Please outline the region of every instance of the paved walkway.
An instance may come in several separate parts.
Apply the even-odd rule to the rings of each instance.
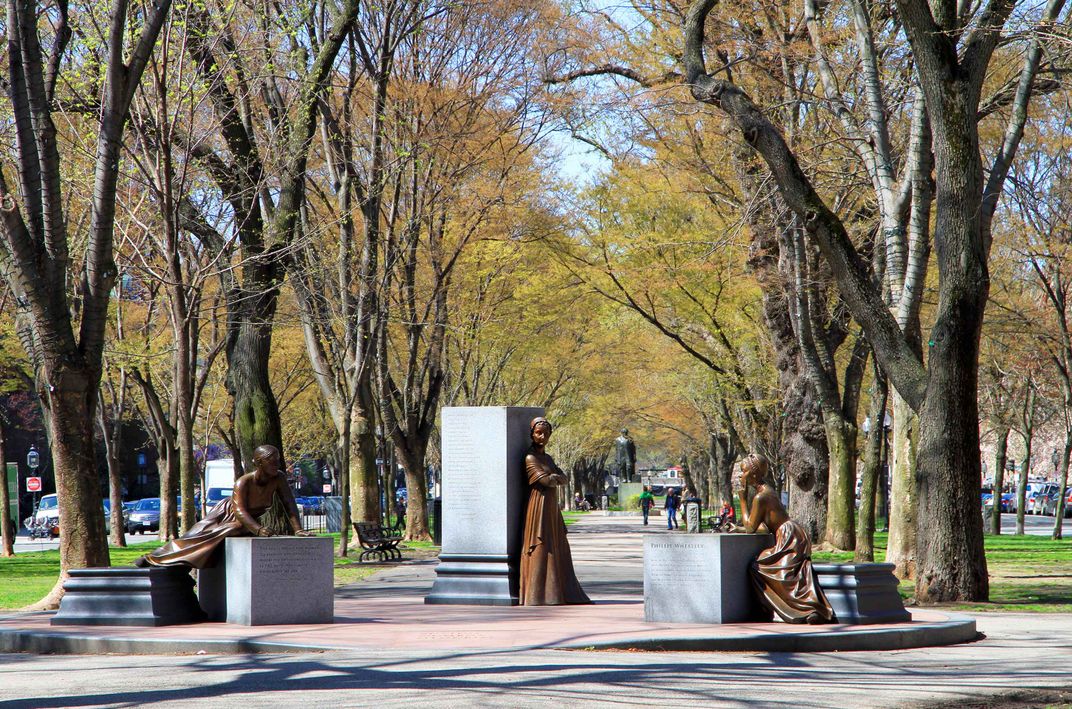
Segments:
[[[1072,617],[1065,615],[976,615],[984,640],[950,647],[880,652],[808,653],[600,652],[535,648],[548,623],[541,614],[561,611],[559,635],[579,638],[624,632],[625,614],[608,628],[592,628],[588,617],[594,609],[636,613],[640,586],[641,543],[637,532],[666,533],[657,526],[641,527],[637,519],[589,517],[569,529],[582,582],[593,597],[605,601],[598,606],[560,609],[501,609],[424,606],[415,602],[430,583],[431,565],[408,565],[339,592],[339,607],[381,607],[380,613],[354,616],[339,626],[361,640],[336,651],[315,654],[212,656],[56,656],[0,655],[0,708],[29,706],[326,706],[493,706],[516,707],[686,704],[700,706],[902,706],[991,696],[1005,691],[1072,686]],[[287,629],[245,628],[246,636],[287,633]],[[408,617],[428,611],[435,616]]]

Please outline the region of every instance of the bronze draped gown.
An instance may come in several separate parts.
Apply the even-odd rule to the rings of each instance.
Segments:
[[[253,536],[241,520],[233,495],[217,503],[202,520],[191,527],[185,535],[162,546],[145,556],[145,560],[149,565],[165,567],[182,566],[202,569],[216,564],[215,552],[227,537]],[[287,534],[289,529],[286,525],[286,509],[276,493],[269,507],[249,506],[246,511],[256,520],[277,534]]]
[[[520,571],[520,605],[591,604],[575,575],[565,526],[557,501],[556,486],[548,469],[561,473],[547,453],[539,453],[530,448],[526,457],[526,473],[530,489],[526,513]],[[530,461],[529,456],[534,456],[548,467]]]
[[[761,552],[750,567],[750,577],[763,605],[787,623],[806,623],[809,617],[814,615],[813,621],[831,622],[833,614],[830,604],[816,581],[811,560],[811,543],[805,530],[800,524],[790,519],[783,523],[775,533],[775,545]]]

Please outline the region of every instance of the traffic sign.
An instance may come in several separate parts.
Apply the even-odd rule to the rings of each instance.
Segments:
[[[332,486],[330,483],[327,483],[323,484],[323,492],[325,495],[329,495],[332,491]]]
[[[32,445],[27,455],[27,466],[35,471],[40,465],[40,454]]]
[[[26,480],[26,487],[28,492],[37,492],[41,491],[42,487],[42,479],[39,477],[27,477]]]

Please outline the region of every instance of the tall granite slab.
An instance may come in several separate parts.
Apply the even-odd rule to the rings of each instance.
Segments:
[[[774,537],[769,534],[712,534],[680,535],[666,534],[644,536],[644,608],[646,621],[717,624],[749,621],[763,618],[763,613],[748,576],[748,567],[763,549],[773,545]]]
[[[883,563],[864,563],[860,564],[813,564],[817,582],[829,601],[838,623],[867,624],[897,623],[911,621],[911,615],[904,607],[898,591],[899,582],[893,573],[895,565]]]
[[[325,496],[324,501],[325,519],[326,529],[328,533],[336,533],[341,531],[342,507],[342,499],[338,496]]]
[[[244,625],[267,625],[332,623],[334,614],[333,544],[331,537],[240,537],[226,539],[223,559],[217,566],[200,570],[198,576],[198,598],[209,619]]]
[[[50,621],[50,625],[159,626],[202,622],[205,618],[193,590],[194,582],[188,568],[160,568],[109,567],[71,570],[64,584],[65,593],[57,613]]]
[[[694,501],[684,502],[684,514],[687,533],[702,533],[701,504]]]
[[[520,550],[527,499],[527,486],[523,466],[525,454],[531,443],[529,425],[533,418],[544,414],[544,409],[536,407],[444,407],[441,418],[442,486],[442,549],[433,587],[424,600],[429,604],[482,605],[518,605]]]

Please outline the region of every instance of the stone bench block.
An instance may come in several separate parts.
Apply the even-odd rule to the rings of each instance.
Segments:
[[[898,581],[893,572],[895,565],[883,563],[865,563],[861,564],[813,564],[818,583],[828,599],[839,623],[864,624],[897,623],[911,621],[911,615],[904,607],[898,591]]]
[[[200,570],[198,577],[198,598],[209,619],[244,625],[266,625],[332,623],[334,612],[333,545],[330,537],[239,537],[226,539],[223,560],[215,567]]]
[[[653,622],[708,623],[716,624],[751,621],[762,617],[761,609],[750,582],[748,568],[759,552],[773,544],[773,536],[768,534],[724,534],[678,535],[667,534],[644,536],[644,594],[645,620]]]
[[[57,613],[50,621],[51,625],[159,626],[200,622],[206,619],[193,590],[195,584],[188,568],[150,568],[115,567],[71,570],[69,577],[64,583],[65,593]]]

